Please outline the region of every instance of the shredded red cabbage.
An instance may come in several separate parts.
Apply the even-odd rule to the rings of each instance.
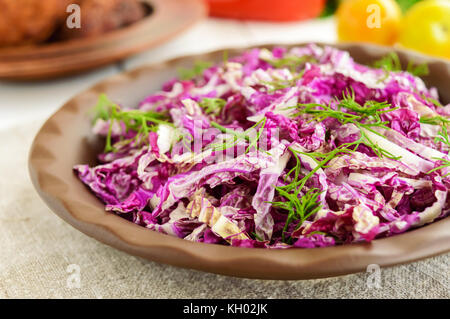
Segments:
[[[282,248],[310,248],[373,240],[401,233],[446,217],[450,210],[448,198],[450,159],[448,155],[450,144],[447,132],[450,105],[441,105],[436,88],[427,88],[421,79],[407,72],[375,68],[356,63],[347,52],[332,48],[310,45],[296,48],[253,49],[217,64],[200,62],[182,77],[164,84],[161,91],[147,97],[137,109],[123,109],[103,96],[99,102],[94,130],[96,134],[106,138],[105,152],[99,155],[100,166],[77,165],[74,169],[79,177],[106,206],[107,210],[149,229],[193,241],[241,247]]]

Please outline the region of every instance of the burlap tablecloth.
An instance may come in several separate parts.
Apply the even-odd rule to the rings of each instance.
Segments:
[[[0,298],[195,298],[417,298],[450,298],[449,279],[449,254],[401,266],[381,270],[381,288],[367,286],[369,272],[327,279],[300,281],[266,281],[233,278],[177,268],[147,261],[125,254],[86,236],[64,222],[51,212],[37,195],[28,177],[27,164],[28,151],[33,137],[42,122],[38,121],[11,130],[0,132],[0,287]],[[79,289],[72,276],[79,272]]]

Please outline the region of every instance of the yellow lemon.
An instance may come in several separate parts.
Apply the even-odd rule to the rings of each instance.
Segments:
[[[450,58],[450,0],[427,0],[415,4],[406,14],[403,21],[399,41],[401,45],[407,48],[414,49],[430,55],[445,57]]]
[[[344,0],[336,12],[338,39],[341,41],[355,41],[370,42],[385,45],[393,45],[397,40],[401,24],[402,13],[398,4],[393,0]]]

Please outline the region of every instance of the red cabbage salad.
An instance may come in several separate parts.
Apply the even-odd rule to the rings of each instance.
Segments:
[[[105,139],[105,151],[98,156],[99,166],[77,165],[74,169],[79,178],[104,203],[107,210],[143,227],[190,241],[244,247],[271,248],[311,248],[370,241],[404,232],[446,217],[450,210],[447,194],[450,186],[450,143],[447,131],[450,120],[450,105],[441,105],[436,88],[428,88],[418,76],[427,73],[426,65],[408,64],[408,71],[402,71],[397,55],[391,54],[371,66],[356,63],[346,51],[311,44],[304,47],[264,49],[251,49],[236,57],[225,57],[221,63],[196,62],[192,69],[180,69],[178,78],[164,84],[160,92],[150,95],[135,108],[119,105],[102,95],[95,109],[94,133]]]

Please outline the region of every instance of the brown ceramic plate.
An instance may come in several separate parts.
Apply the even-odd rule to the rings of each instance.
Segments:
[[[29,167],[32,180],[39,194],[54,212],[73,226],[86,234],[123,251],[155,261],[188,268],[241,277],[273,279],[302,279],[332,276],[364,271],[369,264],[378,264],[383,267],[410,262],[450,251],[450,217],[407,233],[388,238],[376,240],[369,244],[355,244],[325,248],[276,250],[241,248],[191,242],[152,231],[105,211],[104,206],[77,178],[72,171],[73,165],[83,163],[96,164],[96,156],[103,146],[91,133],[91,124],[87,113],[95,103],[100,93],[107,93],[111,99],[128,106],[136,106],[140,100],[160,88],[160,84],[176,75],[176,68],[192,65],[195,60],[220,61],[223,56],[223,50],[206,54],[186,57],[142,68],[115,76],[78,95],[66,104],[47,121],[36,137],[30,153]],[[450,64],[442,60],[427,58],[399,50],[402,62],[409,60],[429,63],[431,75],[425,78],[427,84],[438,87],[444,103],[450,103]],[[345,44],[337,46],[349,51],[356,60],[363,63],[369,63],[387,54],[392,49],[358,44]],[[242,50],[233,49],[228,51],[231,56]]]
[[[151,11],[144,19],[129,26],[97,37],[57,42],[35,46],[16,48],[0,49],[0,79],[15,80],[31,80],[46,79],[78,73],[109,64],[160,44],[172,38],[206,16],[207,8],[203,1],[199,0],[141,0]]]

